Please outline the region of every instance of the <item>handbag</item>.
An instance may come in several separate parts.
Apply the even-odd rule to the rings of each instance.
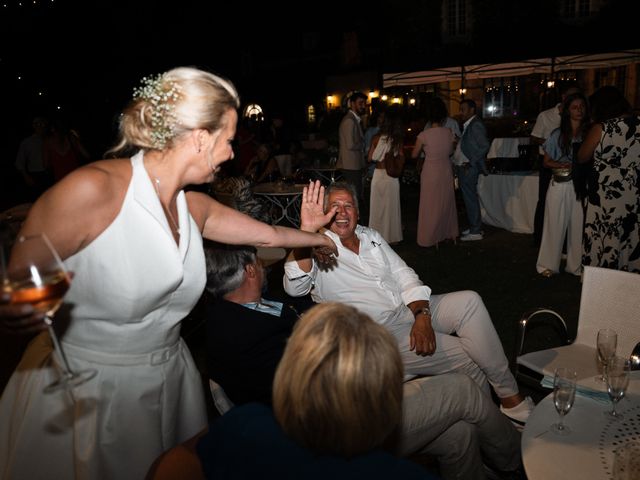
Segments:
[[[387,175],[393,178],[397,178],[401,176],[405,161],[404,155],[400,153],[395,153],[391,150],[385,154],[384,159],[384,163]]]

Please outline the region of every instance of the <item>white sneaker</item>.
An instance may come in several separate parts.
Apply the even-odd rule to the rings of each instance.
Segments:
[[[479,233],[476,234],[470,233],[466,234],[463,234],[460,238],[461,241],[474,241],[483,240],[483,235]]]
[[[506,408],[501,405],[500,410],[503,414],[509,418],[516,428],[521,432],[529,416],[535,407],[535,405],[530,397],[528,395],[523,401],[514,407]]]
[[[463,236],[465,236],[471,233],[470,230],[471,229],[466,229],[461,232],[462,237]],[[480,234],[484,234],[484,232],[485,231],[481,230]]]

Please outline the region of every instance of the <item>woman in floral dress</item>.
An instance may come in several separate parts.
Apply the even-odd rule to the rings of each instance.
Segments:
[[[583,241],[583,264],[640,273],[640,118],[632,113],[631,106],[617,88],[608,86],[598,90],[591,98],[594,117],[598,122],[593,125],[578,153],[578,163],[585,163],[593,159],[593,166],[590,180]]]

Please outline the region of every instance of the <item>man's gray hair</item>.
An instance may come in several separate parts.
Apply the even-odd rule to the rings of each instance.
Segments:
[[[347,182],[334,182],[329,185],[325,187],[325,191],[323,203],[323,208],[326,213],[329,206],[328,203],[328,199],[331,192],[338,191],[345,191],[351,194],[357,211],[359,212],[359,208],[358,197],[354,186]]]
[[[215,298],[220,298],[238,288],[244,280],[245,270],[246,265],[257,263],[257,256],[255,247],[249,246],[228,246],[217,245],[205,248],[205,254],[207,269],[207,275],[206,290]]]

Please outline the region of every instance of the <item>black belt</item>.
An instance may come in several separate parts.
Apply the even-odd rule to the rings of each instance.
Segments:
[[[553,181],[557,183],[564,183],[572,180],[572,176],[570,175],[553,175]]]

